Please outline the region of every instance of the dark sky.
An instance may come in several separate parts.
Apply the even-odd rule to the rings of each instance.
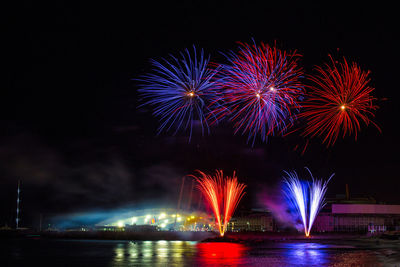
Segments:
[[[33,224],[41,212],[49,216],[97,208],[106,209],[128,205],[175,205],[181,177],[198,169],[212,171],[220,167],[229,173],[236,170],[240,180],[248,184],[247,194],[242,203],[244,207],[260,206],[258,196],[264,191],[277,186],[283,171],[295,169],[305,174],[303,167],[308,166],[317,177],[326,177],[335,171],[336,175],[330,183],[328,196],[344,192],[345,183],[349,184],[351,193],[355,195],[371,195],[380,201],[400,203],[398,191],[400,180],[397,170],[399,145],[397,134],[399,111],[396,101],[399,96],[398,81],[399,65],[397,16],[394,7],[370,5],[365,2],[359,5],[341,5],[336,2],[321,4],[307,4],[302,1],[292,4],[283,1],[273,4],[261,1],[257,4],[225,2],[218,5],[183,0],[175,4],[146,1],[146,5],[138,5],[136,0],[121,4],[112,2],[77,6],[68,1],[54,1],[42,4],[35,1],[20,1],[2,15],[5,19],[5,30],[2,34],[2,63],[6,68],[3,72],[0,109],[1,128],[0,135],[0,225],[14,221],[17,178],[22,180],[22,199],[23,221],[28,226]],[[382,129],[382,135],[373,127],[363,127],[356,142],[352,136],[338,142],[328,150],[315,138],[303,156],[292,149],[301,140],[297,138],[270,138],[267,144],[258,143],[251,149],[243,135],[232,136],[231,125],[223,124],[216,128],[210,137],[195,134],[190,144],[184,134],[173,137],[167,134],[156,136],[157,120],[152,118],[149,110],[138,109],[137,85],[133,80],[150,69],[149,58],[158,59],[177,52],[194,44],[210,53],[214,61],[222,61],[221,51],[235,49],[237,41],[249,42],[252,38],[269,43],[275,42],[284,49],[296,49],[303,55],[302,64],[307,71],[327,60],[329,52],[356,61],[365,69],[370,70],[379,108],[375,120]]]

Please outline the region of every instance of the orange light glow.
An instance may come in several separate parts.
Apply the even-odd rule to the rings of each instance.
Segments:
[[[223,237],[227,229],[228,223],[232,216],[242,196],[243,198],[245,185],[238,182],[234,172],[232,177],[224,177],[222,170],[217,171],[215,176],[208,175],[200,171],[199,172],[201,177],[192,176],[199,182],[199,187],[205,198],[211,207],[215,217],[217,227],[221,237]]]

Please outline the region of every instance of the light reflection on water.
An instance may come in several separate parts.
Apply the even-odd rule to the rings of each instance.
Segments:
[[[119,244],[115,247],[114,254],[114,258],[111,264],[113,266],[124,266],[127,264],[132,264],[140,266],[144,265],[151,266],[181,266],[186,265],[191,262],[191,258],[195,255],[196,250],[195,246],[196,242],[182,241],[165,241],[160,241],[127,242]]]
[[[285,266],[334,266],[338,267],[355,266],[383,266],[378,260],[376,252],[369,250],[360,250],[350,246],[330,245],[326,244],[312,243],[307,242],[303,243],[279,243],[265,247],[257,247],[259,248],[249,250],[250,254],[246,256],[247,260],[246,263],[251,266],[276,266],[280,267]]]
[[[319,266],[325,266],[328,262],[327,255],[327,251],[323,249],[329,246],[315,243],[294,243],[292,244],[286,244],[285,255],[289,260],[291,265],[301,263],[308,265],[312,265],[313,264]]]
[[[245,259],[244,254],[247,249],[247,247],[241,244],[233,243],[217,242],[212,243],[201,243],[197,244],[197,262],[201,265],[216,265],[233,266],[237,266],[245,264]]]
[[[400,248],[380,249],[376,248],[364,249],[347,246],[342,246],[327,244],[303,242],[281,243],[270,242],[265,244],[251,245],[232,243],[204,243],[184,241],[138,241],[74,240],[62,240],[48,239],[30,240],[24,239],[12,240],[0,240],[0,262],[8,262],[8,266],[113,266],[117,267],[122,266],[276,266],[280,267],[289,266],[400,266],[400,252]]]
[[[110,266],[123,266],[127,265],[150,266],[280,266],[379,266],[376,255],[371,251],[363,251],[351,249],[351,247],[337,246],[315,243],[288,243],[270,244],[266,246],[251,247],[235,243],[202,243],[182,241],[146,241],[144,242],[131,242],[121,243],[115,246],[114,258]]]

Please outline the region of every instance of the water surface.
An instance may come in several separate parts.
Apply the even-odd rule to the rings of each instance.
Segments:
[[[206,243],[183,241],[138,241],[78,240],[66,240],[44,239],[12,239],[0,241],[1,259],[8,266],[140,266],[280,266],[400,266],[400,260],[396,255],[400,254],[400,247],[360,247],[348,245],[326,244],[315,242],[270,243],[261,245],[247,245],[235,243]]]

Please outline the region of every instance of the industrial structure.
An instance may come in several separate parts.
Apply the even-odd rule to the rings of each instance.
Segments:
[[[313,232],[353,232],[364,233],[368,232],[372,233],[379,232],[383,232],[389,230],[400,230],[400,205],[390,205],[379,203],[373,198],[368,196],[358,197],[350,197],[349,188],[346,183],[346,195],[337,195],[336,198],[331,199],[327,199],[327,204],[317,217],[314,223]]]
[[[330,204],[327,209],[320,213],[316,219],[314,225],[314,232],[357,232],[361,233],[366,232],[383,232],[387,230],[400,230],[400,205],[370,204]]]

